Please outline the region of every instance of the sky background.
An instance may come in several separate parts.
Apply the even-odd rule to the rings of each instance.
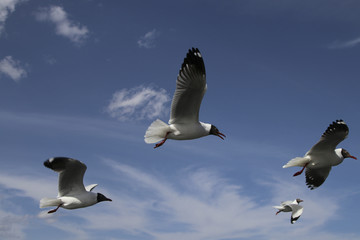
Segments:
[[[359,65],[360,59],[360,2],[353,0],[328,0],[308,1],[300,0],[184,1],[20,0],[0,0],[0,239],[88,239],[151,240],[211,240],[360,239],[360,230],[357,224],[359,214],[360,188],[359,162],[349,159],[334,168],[323,185],[312,192],[306,188],[304,176],[291,177],[299,168],[281,168],[287,161],[297,156],[303,156],[318,140],[329,124],[336,119],[343,119],[351,129],[348,138],[339,145],[360,158]],[[188,141],[169,140],[157,150],[144,142],[143,136],[148,126],[157,118],[168,121],[172,96],[178,71],[190,47],[199,47],[205,62],[208,88],[201,105],[200,120],[216,125],[227,137],[224,141],[214,136]],[[43,166],[44,160],[56,156],[66,156],[81,160],[88,167],[84,180],[85,185],[97,183],[95,190],[111,198],[114,202],[103,202],[88,208],[73,210],[60,209],[55,214],[47,215],[48,209],[39,209],[39,200],[44,197],[57,197],[57,174]],[[303,199],[304,213],[294,225],[290,224],[290,213],[276,215],[272,206],[296,198]]]

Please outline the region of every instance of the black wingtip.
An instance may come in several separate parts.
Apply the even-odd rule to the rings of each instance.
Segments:
[[[60,168],[63,168],[65,165],[67,160],[71,159],[72,158],[64,157],[53,157],[48,159],[43,163],[45,167],[49,168],[53,170]]]
[[[349,130],[349,129],[346,123],[341,119],[334,121],[331,123],[323,134],[323,136],[325,136],[333,133],[337,131],[341,131],[348,132]]]
[[[200,53],[199,49],[197,48],[191,47],[193,48],[189,49],[189,53],[193,53],[191,54],[196,53]]]
[[[43,163],[45,167],[52,169],[51,168],[51,164],[50,159],[46,159],[48,160],[44,161],[44,163]]]
[[[198,48],[194,48],[194,47],[190,49],[188,51],[181,67],[181,69],[185,69],[188,64],[197,68],[204,74],[206,74],[205,71],[205,67],[203,59],[201,54]]]
[[[313,190],[317,188],[318,187],[312,186],[314,185],[307,184],[307,187],[311,190]]]
[[[301,216],[294,218],[291,217],[291,224],[295,223],[300,217]]]
[[[192,47],[190,50],[189,48],[186,58],[191,59],[202,59],[202,56],[199,49],[197,48]]]

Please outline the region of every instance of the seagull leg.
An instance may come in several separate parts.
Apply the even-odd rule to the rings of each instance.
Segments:
[[[56,212],[59,208],[60,207],[63,205],[61,204],[56,207],[58,208],[48,211],[48,214]]]
[[[282,211],[280,210],[276,212],[276,216],[277,215]]]
[[[306,163],[301,170],[297,172],[293,175],[294,177],[299,175],[302,174],[302,173],[308,164],[309,163]]]
[[[163,145],[166,141],[167,139],[167,137],[170,132],[167,132],[164,139],[160,142],[155,145],[154,149],[159,147]]]

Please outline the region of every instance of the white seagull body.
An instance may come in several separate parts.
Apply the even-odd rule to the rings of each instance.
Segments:
[[[337,120],[329,125],[327,129],[322,135],[319,141],[306,153],[304,157],[297,157],[291,160],[285,165],[282,167],[285,168],[295,166],[303,167],[302,170],[295,173],[294,176],[300,175],[306,167],[306,185],[312,190],[318,187],[325,181],[329,174],[332,167],[338,165],[343,162],[344,158],[349,158],[358,159],[355,157],[350,155],[348,151],[341,148],[335,149],[337,145],[347,137],[349,130],[348,126],[346,124],[343,120]]]
[[[272,206],[277,209],[279,210],[276,213],[276,215],[280,213],[281,212],[292,212],[291,219],[291,224],[295,223],[300,217],[303,212],[303,206],[299,205],[300,202],[302,202],[304,201],[300,199],[296,199],[293,201],[286,201],[281,203],[281,206]]]
[[[102,201],[112,201],[100,193],[91,192],[98,184],[92,184],[84,187],[83,183],[83,179],[85,172],[87,168],[85,164],[77,160],[69,158],[61,157],[57,157],[55,158],[51,158],[44,162],[45,166],[59,173],[58,188],[58,197],[55,199],[44,198],[40,200],[40,208],[52,206],[56,206],[57,208],[48,212],[48,213],[52,213],[57,211],[59,207],[67,209],[73,209],[87,207],[95,204]]]
[[[176,88],[172,101],[169,125],[158,119],[156,120],[150,125],[145,134],[144,139],[146,143],[155,143],[161,141],[160,143],[156,144],[155,148],[160,147],[167,139],[184,140],[195,139],[212,134],[224,139],[225,135],[219,132],[219,130],[214,126],[208,123],[199,122],[199,115],[200,105],[207,88],[205,68],[204,62],[199,50],[192,48],[188,52],[177,77]]]

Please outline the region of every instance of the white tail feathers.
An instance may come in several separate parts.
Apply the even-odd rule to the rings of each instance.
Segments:
[[[44,198],[40,200],[40,208],[43,208],[53,206],[58,206],[63,203],[62,202],[60,199],[58,199]]]
[[[145,134],[144,139],[146,143],[155,143],[162,140],[165,137],[166,133],[170,131],[170,129],[169,125],[162,121],[158,119],[157,119],[149,126]]]
[[[289,162],[283,166],[283,168],[293,167],[294,166],[298,166],[302,167],[307,163],[309,163],[310,159],[306,157],[297,157],[292,159]]]

